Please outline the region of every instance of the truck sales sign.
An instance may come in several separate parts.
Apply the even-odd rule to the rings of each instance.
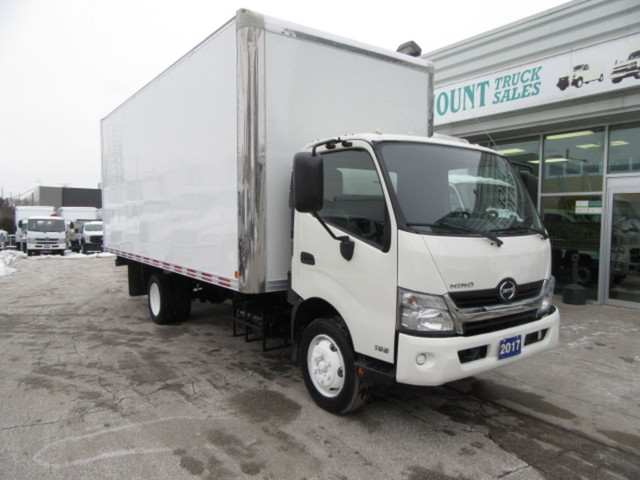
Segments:
[[[507,69],[437,88],[434,95],[435,125],[441,125],[537,106],[629,88],[640,86],[640,33],[545,58],[525,65]]]

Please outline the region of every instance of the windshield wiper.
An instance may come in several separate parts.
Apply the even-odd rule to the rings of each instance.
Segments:
[[[487,238],[495,243],[497,247],[500,247],[504,242],[495,235],[489,231],[485,231],[466,226],[448,222],[442,220],[435,223],[409,223],[406,225],[411,226],[425,227],[436,228],[447,228],[451,230],[455,230],[467,233],[471,233],[478,234]]]
[[[548,232],[544,229],[540,229],[524,225],[514,224],[504,228],[492,229],[491,232],[513,232],[520,231],[538,234],[545,240],[549,238]]]

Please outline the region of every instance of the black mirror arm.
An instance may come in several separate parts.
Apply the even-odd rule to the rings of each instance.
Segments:
[[[319,216],[317,212],[312,212],[312,214],[320,223],[333,239],[341,242],[340,247],[341,254],[348,262],[352,259],[354,251],[355,243],[347,236],[336,236],[323,219]]]

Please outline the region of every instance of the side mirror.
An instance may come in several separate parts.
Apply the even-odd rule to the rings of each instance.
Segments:
[[[538,203],[538,179],[533,173],[526,171],[520,171],[519,173],[522,180],[529,195],[533,201],[536,207]]]
[[[23,227],[23,222],[24,221],[20,220],[18,222],[18,227],[21,228]]]
[[[294,206],[296,210],[302,213],[309,213],[316,212],[322,209],[323,205],[323,165],[322,156],[318,154],[314,155],[308,152],[301,152],[294,155],[293,172],[293,186]]]

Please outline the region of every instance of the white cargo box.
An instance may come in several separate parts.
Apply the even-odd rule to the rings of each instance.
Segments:
[[[293,154],[316,139],[362,132],[374,132],[427,135],[430,124],[429,106],[433,68],[430,62],[393,52],[378,49],[240,9],[235,17],[102,120],[103,213],[105,224],[105,249],[122,257],[183,274],[244,293],[262,293],[286,289],[291,252],[291,212],[288,201]]]
[[[93,220],[98,219],[98,209],[95,207],[59,207],[56,211],[58,215],[62,217],[67,221],[75,221],[80,219],[87,220]]]

